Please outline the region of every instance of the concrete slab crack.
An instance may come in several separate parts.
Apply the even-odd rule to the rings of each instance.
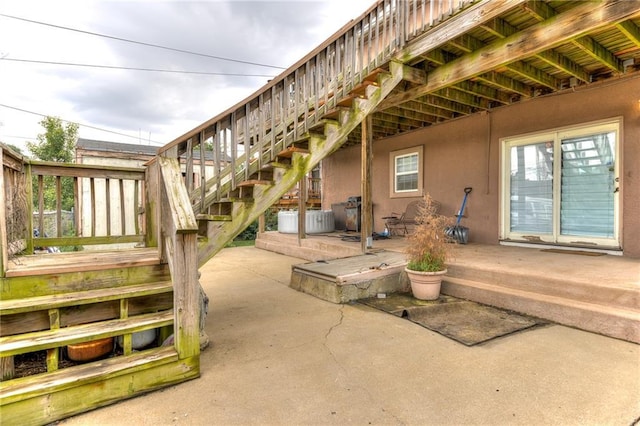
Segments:
[[[343,323],[344,317],[344,305],[341,305],[340,310],[339,308],[340,316],[338,323],[337,323],[330,327],[326,334],[325,333],[324,345],[326,348],[326,343],[329,336],[335,328],[339,327]]]

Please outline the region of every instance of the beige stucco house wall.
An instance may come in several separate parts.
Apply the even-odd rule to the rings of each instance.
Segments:
[[[405,205],[416,198],[391,198],[390,156],[393,151],[422,146],[423,154],[421,164],[424,190],[442,203],[442,213],[454,215],[460,207],[464,187],[474,187],[469,199],[463,225],[470,228],[470,241],[488,244],[499,244],[501,240],[501,220],[502,154],[504,138],[612,119],[620,119],[619,145],[618,224],[620,245],[625,256],[640,258],[640,79],[637,75],[582,88],[570,89],[558,94],[529,99],[513,105],[495,109],[488,113],[481,113],[398,136],[373,141],[373,195],[374,231],[379,232],[384,228],[383,217],[393,211],[403,211]],[[328,209],[334,203],[344,202],[349,196],[360,195],[360,146],[355,146],[341,150],[323,161],[323,206]]]

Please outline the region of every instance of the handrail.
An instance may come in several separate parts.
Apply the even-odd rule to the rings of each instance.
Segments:
[[[223,190],[232,190],[293,143],[302,139],[319,124],[327,113],[339,107],[340,102],[354,96],[353,91],[375,70],[384,66],[397,50],[429,28],[445,20],[476,0],[379,0],[359,17],[344,26],[327,40],[253,94],[159,149],[159,156],[173,150],[186,161],[185,185],[190,192],[192,203],[198,212],[202,212],[214,201],[219,200]],[[201,171],[193,171],[198,159]],[[204,164],[209,161],[209,171]]]

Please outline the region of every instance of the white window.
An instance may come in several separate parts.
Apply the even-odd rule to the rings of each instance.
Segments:
[[[619,247],[618,190],[618,168],[620,119],[520,137],[508,138],[502,141],[502,238],[509,240],[556,243],[569,245]]]
[[[423,186],[423,160],[422,158],[423,146],[396,151],[390,153],[390,197],[402,197],[421,196],[423,192],[422,190]]]

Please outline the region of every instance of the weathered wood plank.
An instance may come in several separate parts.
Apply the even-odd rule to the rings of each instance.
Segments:
[[[0,146],[0,164],[3,164],[3,169],[0,173],[0,188],[3,188],[0,192],[0,277],[4,277],[8,259],[8,254],[7,249],[9,241],[7,239],[7,232],[6,211],[5,207],[7,202],[5,199],[5,194],[4,187],[5,189],[4,176],[5,172],[4,167],[4,148]]]
[[[181,233],[190,232],[197,232],[198,228],[188,195],[182,181],[182,177],[178,160],[159,156],[158,160],[162,176],[164,191],[166,191],[169,208],[164,210],[169,212],[172,216],[172,220],[175,226],[175,232]]]
[[[38,238],[33,241],[36,246],[50,247],[55,246],[89,245],[104,244],[138,243],[144,242],[144,235],[107,235],[103,236],[79,237],[48,237]]]
[[[47,296],[41,296],[9,300],[0,300],[0,315],[7,315],[38,310],[43,310],[101,302],[126,298],[138,297],[159,294],[174,291],[171,282],[164,282],[160,282],[122,287],[83,290],[79,292],[72,292]]]
[[[141,248],[137,249],[112,251],[90,251],[40,254],[23,256],[18,257],[9,262],[6,274],[7,278],[49,274],[59,274],[80,271],[98,271],[116,268],[127,268],[137,266],[159,265],[160,261],[156,248]]]
[[[105,338],[169,325],[173,323],[173,310],[168,310],[159,313],[145,314],[130,318],[105,321],[52,330],[48,330],[9,336],[0,337],[0,356],[7,356],[47,349]]]
[[[10,385],[14,382],[21,381],[18,385],[0,387],[3,422],[8,424],[33,425],[48,424],[57,420],[144,393],[195,378],[199,376],[199,361],[197,357],[179,360],[173,348],[169,347],[137,353],[126,357],[119,357],[75,367],[66,368],[42,377],[34,376],[24,379],[28,380],[17,379],[7,383]]]
[[[145,365],[152,367],[171,362],[177,361],[177,353],[173,347],[165,347],[141,351],[126,357],[117,357],[106,359],[62,369],[54,373],[48,374],[46,378],[41,375],[23,377],[10,381],[0,383],[0,405],[4,406],[21,400],[41,396],[70,387],[75,383],[84,384],[99,382],[139,368]]]
[[[102,302],[86,304],[82,304],[60,308],[60,326],[65,327],[115,319],[120,315],[120,305],[118,300],[107,300]],[[28,312],[0,316],[0,330],[2,335],[11,335],[46,330],[51,326],[48,316],[48,311],[32,311]],[[130,316],[156,312],[173,308],[173,293],[163,293],[128,299],[128,312]]]
[[[57,176],[64,177],[73,177],[94,178],[107,179],[105,178],[131,180],[144,180],[145,168],[117,167],[99,165],[93,165],[74,163],[59,163],[30,160],[33,175]]]

